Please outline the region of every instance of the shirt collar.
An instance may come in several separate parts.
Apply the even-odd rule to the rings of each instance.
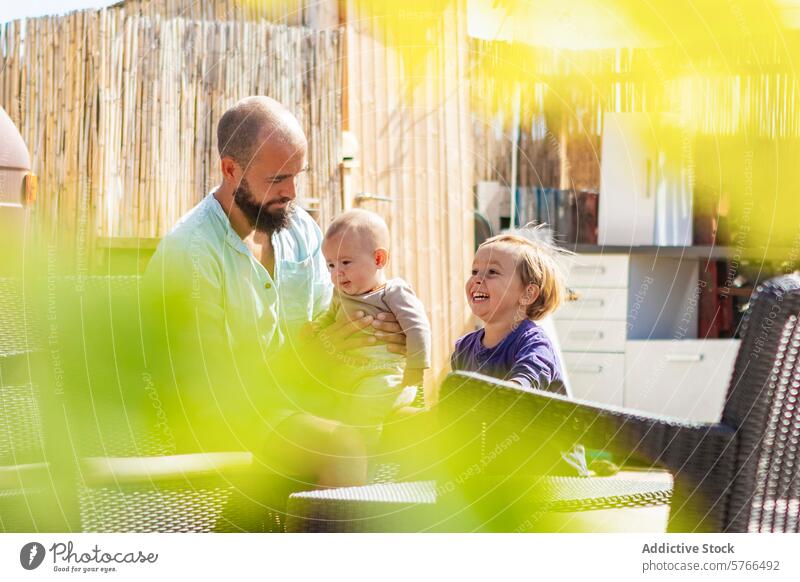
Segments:
[[[209,211],[214,217],[222,225],[225,232],[225,239],[227,243],[239,252],[246,254],[251,254],[249,250],[233,227],[228,216],[221,206],[219,202],[214,195],[215,190],[208,194],[203,202],[207,206]]]

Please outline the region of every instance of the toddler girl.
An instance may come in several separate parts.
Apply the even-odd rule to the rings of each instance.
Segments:
[[[477,372],[517,383],[523,386],[548,390],[565,394],[562,370],[553,346],[542,328],[535,323],[555,310],[564,301],[565,291],[562,276],[553,256],[554,252],[542,243],[537,243],[516,235],[507,234],[493,237],[480,245],[473,260],[472,273],[466,285],[467,300],[473,313],[485,324],[483,328],[464,336],[457,341],[451,360],[453,370]]]

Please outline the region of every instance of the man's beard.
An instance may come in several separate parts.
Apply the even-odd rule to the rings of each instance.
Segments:
[[[256,202],[244,177],[233,194],[234,202],[244,214],[251,226],[258,231],[270,234],[281,230],[289,226],[291,217],[294,212],[296,204],[293,200],[289,200],[285,207],[274,211],[269,210],[270,205],[287,202],[287,199],[282,199],[268,203],[263,207]]]

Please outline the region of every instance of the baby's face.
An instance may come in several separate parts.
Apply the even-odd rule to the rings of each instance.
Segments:
[[[324,239],[322,248],[333,283],[337,290],[349,295],[357,295],[369,292],[381,284],[380,269],[375,251],[364,244],[357,235],[344,233]]]
[[[468,302],[473,313],[485,323],[489,323],[513,321],[522,307],[521,300],[525,294],[526,288],[517,272],[517,255],[511,250],[500,245],[490,245],[478,249],[473,261],[471,275],[466,284],[465,289]]]

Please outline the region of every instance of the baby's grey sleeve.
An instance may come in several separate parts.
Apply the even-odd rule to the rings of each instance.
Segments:
[[[403,282],[398,284],[393,284],[386,290],[385,301],[397,320],[406,336],[407,360],[407,367],[420,369],[429,368],[431,364],[431,330],[424,306],[407,283]]]

